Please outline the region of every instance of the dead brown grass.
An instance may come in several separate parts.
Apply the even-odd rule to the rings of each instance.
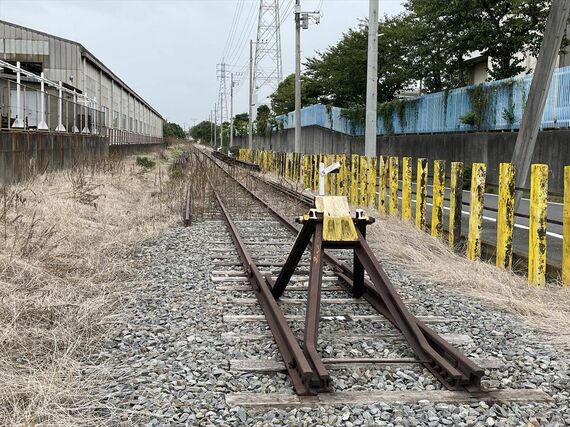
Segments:
[[[101,423],[101,408],[94,393],[97,384],[104,380],[105,367],[98,364],[93,358],[103,334],[120,316],[128,281],[135,278],[124,256],[132,246],[157,234],[179,216],[178,189],[183,185],[173,185],[168,178],[168,158],[160,154],[153,154],[158,166],[149,170],[136,166],[134,159],[110,160],[89,168],[81,167],[66,171],[37,176],[30,182],[0,188],[0,425],[92,425]]]
[[[570,348],[570,289],[552,284],[546,287],[537,287],[528,285],[525,278],[508,271],[501,270],[486,261],[474,262],[467,259],[462,255],[454,252],[441,240],[435,238],[409,224],[392,217],[379,216],[378,213],[368,212],[378,220],[369,229],[367,237],[379,259],[401,266],[413,278],[419,281],[441,285],[446,288],[453,288],[469,296],[484,302],[494,307],[520,316],[527,324],[544,332],[545,337],[563,348]]]

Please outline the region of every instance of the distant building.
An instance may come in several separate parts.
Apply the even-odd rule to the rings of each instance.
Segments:
[[[130,143],[145,142],[152,142],[158,138],[162,138],[163,116],[82,45],[80,43],[4,21],[0,20],[0,59],[15,65],[19,60],[22,68],[39,75],[42,71],[46,78],[56,82],[61,81],[64,87],[96,100],[97,109],[102,111],[100,123],[111,138],[111,142],[126,142]],[[11,93],[16,85],[6,82],[15,80],[15,74],[5,68],[0,70],[0,104],[3,123],[10,120],[13,113],[7,110],[7,106],[13,109],[13,101],[10,107]],[[28,126],[33,127],[38,121],[37,109],[30,108],[26,112],[26,121]],[[23,96],[28,105],[37,105],[38,92],[31,90]],[[30,79],[22,78],[22,84],[38,89],[39,83]]]
[[[468,84],[478,84],[487,81],[490,76],[489,70],[492,70],[491,56],[486,55],[482,55],[478,50],[463,58],[467,66],[468,74]],[[528,74],[533,72],[537,63],[537,58],[533,56],[525,56],[520,54],[516,56],[520,59],[520,64],[525,70],[520,74]],[[559,54],[556,66],[559,68],[570,65],[570,49],[567,48]],[[569,33],[570,27],[567,27],[566,32],[568,38],[570,35]]]

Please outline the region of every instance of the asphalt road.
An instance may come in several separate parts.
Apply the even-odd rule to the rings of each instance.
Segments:
[[[496,246],[496,234],[497,212],[489,209],[498,209],[498,195],[485,192],[484,203],[482,235],[482,241],[494,247]],[[547,226],[547,263],[560,269],[562,256],[562,226],[549,222]],[[515,225],[513,235],[513,251],[526,257],[528,253],[529,219],[515,216]],[[563,204],[549,201],[547,209],[547,215],[548,221],[557,221],[562,222],[563,214]],[[467,237],[470,216],[469,205],[464,204],[462,211],[462,236]],[[428,225],[431,225],[431,196],[432,186],[428,186],[428,195],[426,220]],[[518,213],[529,215],[529,200],[522,198]],[[447,230],[449,218],[449,201],[446,200],[444,206],[444,226]],[[470,191],[463,190],[463,202],[470,202]],[[415,216],[415,194],[412,194],[412,211]],[[449,199],[450,188],[446,188],[445,198]],[[411,190],[415,193],[415,182]],[[399,199],[401,199],[401,191],[399,191]]]

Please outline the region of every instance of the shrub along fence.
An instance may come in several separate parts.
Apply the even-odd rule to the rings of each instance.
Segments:
[[[461,234],[464,171],[467,170],[462,162],[452,162],[449,193],[448,234],[444,236],[445,161],[437,160],[433,161],[431,218],[427,218],[428,180],[429,163],[425,158],[416,159],[415,191],[416,195],[415,212],[412,211],[412,165],[413,159],[383,156],[371,157],[352,155],[284,153],[262,150],[239,149],[238,159],[259,165],[263,171],[270,172],[292,181],[303,182],[303,187],[318,191],[318,168],[320,161],[328,165],[337,161],[341,165],[338,173],[327,175],[325,182],[325,194],[347,196],[351,205],[377,209],[380,214],[399,216],[402,220],[413,222],[415,226],[430,233],[437,238],[446,238],[450,247],[457,249]],[[529,216],[528,267],[528,280],[530,284],[545,285],[546,279],[548,165],[534,163],[531,167],[531,183]],[[515,169],[511,163],[501,163],[500,168],[497,220],[496,265],[503,269],[511,268],[513,256]],[[472,163],[470,171],[470,211],[466,253],[467,258],[478,261],[481,257],[481,234],[482,230],[486,173],[486,165],[482,163]],[[561,278],[563,285],[570,285],[570,166],[566,166],[564,172],[563,246]],[[398,195],[401,191],[401,203]]]

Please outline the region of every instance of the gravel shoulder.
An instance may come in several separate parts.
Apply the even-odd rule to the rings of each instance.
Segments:
[[[99,359],[111,367],[112,380],[101,389],[110,419],[120,419],[124,425],[375,425],[435,426],[439,425],[556,426],[570,425],[570,382],[568,357],[540,339],[536,333],[513,316],[484,306],[454,291],[446,291],[436,283],[411,279],[400,267],[385,262],[386,272],[403,293],[421,303],[412,307],[413,314],[461,317],[462,321],[433,325],[440,333],[468,334],[474,341],[460,347],[471,357],[495,356],[503,362],[502,367],[489,370],[485,380],[485,386],[501,388],[541,388],[556,400],[547,404],[504,404],[444,405],[421,401],[414,405],[386,404],[284,410],[252,411],[226,405],[225,395],[232,392],[293,393],[288,378],[283,374],[269,375],[233,372],[229,370],[229,360],[243,358],[278,358],[274,342],[265,340],[253,341],[228,340],[222,335],[230,332],[256,334],[268,332],[265,323],[223,323],[222,315],[240,313],[239,309],[224,306],[223,299],[229,295],[215,289],[218,284],[210,281],[211,264],[209,246],[213,241],[230,241],[222,221],[204,221],[187,228],[173,227],[161,236],[132,251],[133,264],[138,266],[143,285],[133,287],[126,320],[109,332]],[[440,385],[421,369],[392,369],[379,370],[334,371],[334,380],[338,389],[356,391],[412,388],[418,390],[440,389]],[[384,350],[383,344],[373,342],[351,345],[334,340],[318,343],[322,350],[334,355]],[[370,325],[323,324],[323,335],[332,337],[340,330],[365,333],[370,332]],[[252,298],[253,294],[246,291],[231,291],[233,297]],[[255,305],[240,314],[261,314],[261,310]],[[336,310],[346,312],[342,305]]]

